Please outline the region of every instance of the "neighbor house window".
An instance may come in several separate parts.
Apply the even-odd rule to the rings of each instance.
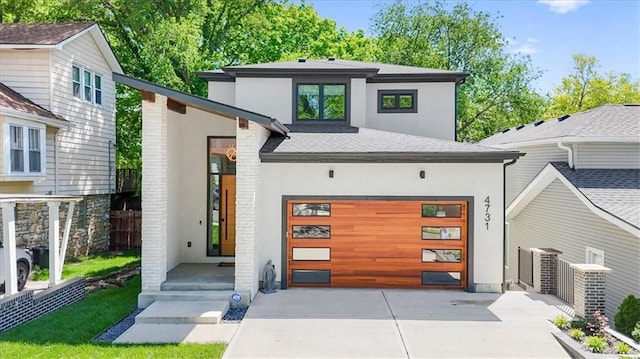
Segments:
[[[417,113],[417,90],[378,90],[378,113]]]
[[[597,264],[603,266],[604,266],[604,251],[602,250],[586,246],[585,249],[586,264]]]
[[[72,88],[73,96],[81,99],[85,101],[99,105],[102,105],[102,77],[87,69],[79,66],[73,65],[72,68]]]
[[[297,84],[296,89],[296,110],[297,120],[302,121],[346,121],[347,117],[346,84]]]
[[[6,118],[3,127],[4,138],[9,142],[2,144],[5,150],[3,174],[18,174],[22,175],[39,174],[44,174],[45,150],[45,126],[25,121],[10,119]]]

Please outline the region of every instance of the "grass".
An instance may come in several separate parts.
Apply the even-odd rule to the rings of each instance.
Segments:
[[[226,344],[208,344],[204,345],[192,344],[142,345],[117,345],[98,343],[93,343],[93,339],[127,315],[136,308],[137,296],[140,290],[140,277],[135,277],[122,288],[110,288],[89,294],[81,301],[33,321],[22,325],[0,334],[0,357],[5,358],[179,358],[220,358],[226,348]]]
[[[140,264],[140,251],[128,251],[120,254],[108,254],[88,256],[65,261],[63,269],[62,278],[67,279],[78,277],[94,277],[106,275],[121,268]],[[32,280],[47,280],[49,277],[49,270],[36,267],[33,272],[30,278]]]

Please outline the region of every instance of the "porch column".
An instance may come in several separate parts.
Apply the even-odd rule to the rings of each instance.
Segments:
[[[611,272],[611,269],[597,264],[570,264],[570,267],[574,268],[574,308],[576,316],[586,319],[591,319],[596,310],[605,313],[605,274]]]
[[[533,255],[533,282],[535,291],[542,294],[555,294],[557,289],[557,258],[562,252],[549,248],[531,248]]]
[[[258,246],[259,236],[261,232],[259,228],[261,204],[260,187],[260,164],[259,151],[269,135],[269,131],[255,123],[249,121],[248,128],[237,128],[236,137],[237,154],[236,159],[236,234],[235,269],[235,290],[239,292],[249,292],[251,299],[256,295],[259,289],[259,269],[266,263],[258,263],[259,259]]]
[[[159,291],[162,283],[166,280],[167,264],[168,214],[168,189],[167,122],[167,97],[143,91],[142,96],[142,216],[142,235],[141,268],[142,291]]]
[[[4,273],[6,279],[5,282],[5,294],[10,295],[18,293],[17,276],[17,269],[16,264],[17,260],[16,245],[15,216],[15,202],[3,202],[1,204],[3,224],[3,246],[4,246],[1,271]]]
[[[58,270],[61,266],[60,259],[60,227],[59,212],[60,202],[53,202],[47,202],[49,213],[49,277],[50,281],[49,286],[53,286],[59,284],[61,281],[61,271]]]

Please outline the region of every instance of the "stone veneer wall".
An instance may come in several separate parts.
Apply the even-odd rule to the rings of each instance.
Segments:
[[[67,257],[76,257],[89,254],[104,252],[108,250],[110,234],[109,218],[110,206],[110,194],[85,196],[83,201],[77,204],[73,216],[67,252]],[[16,203],[16,241],[18,247],[29,248],[36,246],[49,246],[48,232],[49,222],[48,207],[46,203]],[[68,203],[62,202],[60,208],[60,222],[61,236],[65,225]],[[0,209],[0,238],[2,238],[2,214]],[[79,218],[82,211],[84,218]]]
[[[85,282],[83,278],[77,278],[49,288],[39,293],[34,295],[32,291],[24,291],[20,293],[0,299],[0,332],[30,321],[36,319],[53,311],[81,300],[85,297]]]

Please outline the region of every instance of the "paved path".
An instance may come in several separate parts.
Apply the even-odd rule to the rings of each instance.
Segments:
[[[269,295],[260,294],[253,303],[229,345],[223,358],[472,358],[569,358],[550,333],[556,329],[547,321],[562,313],[557,307],[562,304],[556,298],[523,292],[508,292],[504,294],[477,294],[453,291],[300,289],[290,289]]]

